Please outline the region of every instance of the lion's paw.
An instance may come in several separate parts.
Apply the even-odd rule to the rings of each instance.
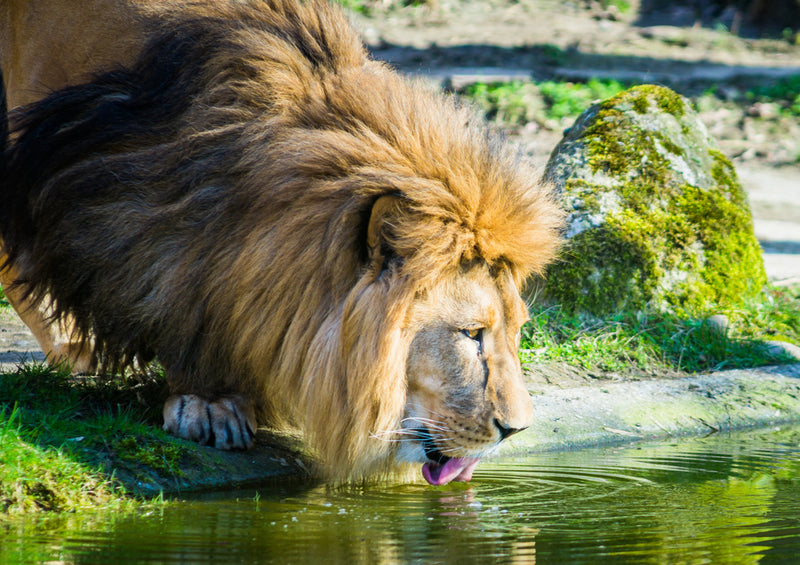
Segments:
[[[253,444],[257,426],[254,409],[251,401],[244,396],[239,395],[223,397],[212,402],[195,395],[171,395],[165,403],[163,412],[164,418],[164,430],[178,437],[196,442],[202,445],[211,445],[218,449],[229,450],[250,448]]]

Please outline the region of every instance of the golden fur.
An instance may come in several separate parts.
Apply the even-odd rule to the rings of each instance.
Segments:
[[[96,360],[108,368],[157,357],[166,370],[174,395],[165,411],[166,426],[178,435],[208,442],[211,428],[219,447],[247,447],[252,401],[260,422],[300,427],[329,477],[356,478],[391,469],[400,460],[425,462],[425,453],[457,457],[477,457],[531,420],[531,409],[516,356],[518,330],[526,315],[518,290],[530,273],[541,273],[556,251],[562,214],[525,159],[486,132],[469,111],[369,59],[341,12],[320,1],[269,0],[200,2],[119,0],[110,5],[110,27],[131,18],[118,46],[101,44],[98,69],[78,69],[58,87],[81,82],[89,70],[108,69],[119,52],[144,45],[135,61],[121,60],[127,68],[54,93],[11,120],[17,132],[4,158],[7,180],[0,195],[13,201],[0,218],[7,253],[34,304],[51,298],[61,319],[73,315],[79,335],[93,335]],[[7,43],[0,51],[4,74],[9,67]],[[233,425],[242,439],[219,439]]]

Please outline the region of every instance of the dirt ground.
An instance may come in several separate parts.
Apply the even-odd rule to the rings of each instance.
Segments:
[[[368,15],[354,14],[353,19],[374,56],[407,73],[416,74],[451,87],[474,80],[543,79],[577,80],[593,77],[665,84],[681,91],[699,92],[711,86],[734,97],[749,86],[767,78],[800,74],[800,45],[785,38],[745,39],[727,33],[721,20],[707,27],[682,25],[692,20],[680,6],[645,17],[638,13],[639,0],[632,0],[629,13],[601,9],[602,2],[547,0],[487,0],[475,1],[431,0],[417,7],[383,8],[378,0]],[[768,120],[770,109],[754,105],[742,114],[728,107],[701,108],[701,116],[719,141],[722,149],[734,161],[753,204],[757,234],[764,247],[768,271],[774,280],[800,280],[800,124],[797,120]],[[0,311],[0,364],[7,368],[22,359],[42,359],[32,335],[9,310]],[[560,137],[562,128],[529,125],[509,133],[542,168]],[[749,33],[757,36],[759,30],[750,28]]]

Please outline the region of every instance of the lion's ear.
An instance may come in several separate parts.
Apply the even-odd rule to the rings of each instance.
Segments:
[[[367,232],[367,243],[369,251],[369,255],[372,262],[380,263],[384,269],[388,261],[394,253],[387,243],[384,233],[386,226],[397,213],[401,206],[402,198],[397,195],[385,195],[378,198],[373,205],[370,216]]]

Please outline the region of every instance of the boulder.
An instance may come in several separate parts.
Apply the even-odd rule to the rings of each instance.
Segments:
[[[569,213],[566,231],[567,243],[558,262],[547,272],[545,295],[569,311],[605,315],[616,312],[652,309],[683,315],[702,315],[734,307],[761,290],[766,281],[760,248],[753,232],[752,217],[746,197],[731,163],[720,151],[688,101],[667,88],[647,85],[634,87],[587,109],[576,121],[552,153],[544,175],[559,188]]]

